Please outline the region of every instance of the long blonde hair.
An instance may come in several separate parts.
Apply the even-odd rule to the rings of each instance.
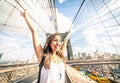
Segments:
[[[56,34],[51,34],[47,39],[45,44],[43,50],[45,57],[44,63],[44,67],[49,69],[50,68],[50,64],[51,60],[52,50],[50,45],[53,39],[56,35],[60,36],[60,37],[62,41],[62,38],[60,34],[58,33],[54,33]],[[65,65],[66,62],[65,57],[63,55],[61,51],[61,48],[60,50],[56,52],[56,56],[57,54],[63,61]]]

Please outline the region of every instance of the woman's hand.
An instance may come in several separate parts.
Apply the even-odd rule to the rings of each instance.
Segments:
[[[67,32],[69,33],[67,34],[71,34],[72,32],[72,28],[69,28]]]
[[[23,15],[21,16],[25,17],[29,14],[28,13],[26,9],[23,13],[22,11],[20,15]]]

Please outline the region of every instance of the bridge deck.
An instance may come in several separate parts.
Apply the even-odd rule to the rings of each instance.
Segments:
[[[81,82],[86,83],[94,83],[96,82],[90,79],[90,78],[86,76],[81,74],[73,68],[68,65],[66,65],[66,70],[67,76],[68,76],[70,81],[72,82],[70,83],[81,83],[79,82],[83,83]],[[30,76],[28,76],[22,79],[16,81],[16,83],[26,83],[27,82],[32,83],[36,83],[37,81],[37,75],[39,74],[36,73],[34,74],[33,74]]]
[[[17,66],[15,65],[13,66],[13,65],[6,65],[6,66],[3,66],[1,65],[1,68],[0,68],[0,83],[11,83],[12,80],[12,83],[28,83],[29,82],[29,83],[36,83],[37,82],[37,77],[38,77],[38,64],[28,64],[28,65],[21,65],[21,66]],[[80,83],[80,82],[83,82],[83,83],[95,83],[96,82],[89,78],[88,76],[84,75],[79,72],[72,67],[70,65],[75,63],[76,64],[79,65],[79,64],[84,63],[84,64],[81,65],[84,65],[89,63],[89,61],[86,61],[86,62],[80,62],[80,61],[70,61],[66,63],[69,63],[69,65],[68,64],[66,65],[66,73],[67,75],[66,75],[66,79],[68,81],[67,83]],[[111,62],[112,61],[113,64],[118,64],[119,60],[117,60],[117,62],[116,61],[112,61],[112,60],[111,61],[99,61],[99,64],[98,64],[98,62],[95,61],[90,61],[90,63],[92,63],[92,64],[95,63],[99,65],[99,64],[103,65],[101,63],[106,62],[106,63],[103,64],[106,64],[107,63],[108,64],[108,62]],[[117,79],[115,81],[118,81],[119,82],[119,80]],[[110,63],[109,63],[110,64]],[[107,75],[107,74],[106,74]],[[116,83],[117,83],[117,82]]]

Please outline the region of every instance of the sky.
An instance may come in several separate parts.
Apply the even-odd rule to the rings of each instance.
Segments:
[[[82,0],[56,0],[56,10],[58,27],[58,31],[62,33],[66,32],[71,27],[73,32],[70,38],[74,54],[76,54],[79,52],[85,52],[92,53],[96,51],[97,50],[102,53],[105,52],[118,53],[120,50],[120,40],[119,35],[120,31],[120,27],[117,22],[117,21],[120,22],[119,15],[120,14],[119,9],[120,0],[118,1],[116,0],[108,2],[106,1],[108,7],[109,5],[110,10],[114,10],[115,12],[112,13],[115,15],[112,15],[105,5],[104,5],[102,1],[96,0],[93,3],[89,0],[85,0],[86,2],[82,7],[74,23],[72,24],[74,18],[77,13],[79,8],[82,3]],[[34,50],[32,44],[31,34],[27,27],[27,26],[23,18],[21,17],[19,12],[17,10],[11,17],[9,21],[7,23],[13,26],[6,26],[0,25],[0,39],[3,41],[0,41],[0,47],[1,45],[0,52],[4,52],[4,55],[1,60],[4,61],[23,60],[21,61],[31,59],[35,54],[34,55]],[[39,21],[45,26],[47,26],[46,23],[46,21],[47,17],[43,18],[43,17],[45,13],[41,13],[41,19],[38,18],[37,15],[33,14],[35,13],[39,14],[38,10],[34,12],[31,12],[35,18]],[[42,46],[44,43],[44,37],[42,33],[40,35],[40,41],[42,41]],[[4,12],[0,12],[0,14],[1,16],[6,18],[5,14],[1,14]],[[3,23],[5,19],[0,20],[0,24],[3,20]],[[111,19],[114,17],[116,17],[116,19]],[[14,18],[15,16],[19,18]],[[5,11],[5,8],[2,10]],[[0,6],[2,3],[1,1]],[[9,11],[10,10],[6,11],[9,12]],[[31,7],[34,8],[36,7]],[[96,11],[97,9],[97,13]]]
[[[77,17],[75,21],[72,26],[73,30],[74,33],[71,36],[71,41],[73,48],[74,53],[81,52],[85,52],[92,53],[96,51],[97,50],[102,53],[107,52],[115,53],[119,54],[120,48],[119,36],[120,30],[118,21],[120,21],[119,19],[114,19],[115,16],[119,16],[118,14],[119,10],[118,10],[120,6],[119,5],[120,1],[109,1],[105,0],[103,4],[103,2],[98,0],[94,1],[94,0],[90,2],[89,0],[86,0],[84,4],[79,12]],[[59,18],[61,18],[62,17],[58,15],[62,14],[64,16],[62,20],[59,19],[58,20],[58,21],[60,25],[60,29],[62,24],[64,25],[68,25],[69,28],[73,21],[73,20],[75,17],[79,8],[82,3],[82,0],[57,0],[57,14]],[[112,14],[111,15],[110,10],[113,11],[117,11]],[[110,20],[106,21],[107,19],[111,19]],[[110,8],[108,10],[107,6]],[[61,25],[60,23],[61,21],[62,23]],[[106,5],[104,4],[108,4]],[[65,30],[65,26],[64,27]],[[62,28],[61,30],[63,30]],[[99,19],[96,19],[97,18]],[[66,19],[68,20],[65,20]],[[65,23],[67,24],[64,24]],[[59,21],[60,20],[60,22]]]

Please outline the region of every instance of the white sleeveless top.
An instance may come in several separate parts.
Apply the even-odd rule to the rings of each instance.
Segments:
[[[59,64],[54,63],[56,62],[51,61],[50,65],[50,69],[45,69],[44,66],[42,67],[41,74],[40,83],[65,83],[65,66],[62,60]]]

